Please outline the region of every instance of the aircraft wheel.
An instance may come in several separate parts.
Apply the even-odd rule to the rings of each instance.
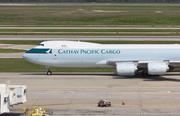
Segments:
[[[47,71],[47,75],[52,75],[52,72],[51,71]]]

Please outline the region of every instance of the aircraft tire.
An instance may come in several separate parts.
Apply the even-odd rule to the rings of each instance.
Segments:
[[[52,75],[52,72],[51,71],[47,71],[47,75]]]

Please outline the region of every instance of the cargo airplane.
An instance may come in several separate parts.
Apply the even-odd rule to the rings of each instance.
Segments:
[[[71,41],[44,41],[34,48],[31,49],[23,54],[23,58],[33,63],[34,63],[46,66],[48,70],[46,75],[51,75],[52,73],[49,67],[57,67],[80,68],[116,68],[117,75],[123,75],[127,76],[134,75],[139,71],[142,71],[142,76],[155,75],[164,75],[168,71],[176,67],[180,67],[180,45],[176,44],[100,44],[87,42]]]

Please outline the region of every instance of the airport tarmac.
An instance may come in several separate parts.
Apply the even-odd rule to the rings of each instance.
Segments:
[[[28,50],[36,46],[37,45],[25,45],[11,44],[0,44],[0,49],[15,49]],[[20,52],[16,53],[0,53],[0,58],[24,58],[22,56],[24,52]]]
[[[34,36],[30,35],[1,35],[0,38],[0,40],[50,40],[48,41],[53,40],[67,40],[65,41],[72,40],[114,40],[131,41],[180,41],[180,36],[38,36],[32,35]]]
[[[0,44],[0,49],[17,49],[24,50],[28,50],[38,45],[26,45],[12,44]]]
[[[54,115],[52,116],[77,116],[81,115],[92,116],[141,116],[180,116],[180,73],[169,73],[166,75],[161,77],[157,76],[147,77],[146,78],[139,75],[137,76],[127,77],[117,76],[112,73],[53,73],[53,75],[49,76],[46,75],[46,71],[42,73],[0,73],[0,83],[6,83],[6,81],[10,81],[14,85],[18,85],[22,84],[27,85],[28,91],[28,101],[24,104],[20,105],[16,105],[9,110],[12,112],[17,112],[22,113],[23,111],[22,107],[29,107],[37,105],[45,106],[48,110],[53,111]],[[97,107],[97,103],[100,99],[106,99],[112,101],[112,107]],[[123,99],[126,105],[122,105],[122,101]]]

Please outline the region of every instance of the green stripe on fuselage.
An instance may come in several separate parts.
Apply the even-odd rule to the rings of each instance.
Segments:
[[[52,49],[41,49],[37,48],[33,48],[26,52],[27,53],[46,53],[46,54],[50,53],[51,54],[52,53]]]

